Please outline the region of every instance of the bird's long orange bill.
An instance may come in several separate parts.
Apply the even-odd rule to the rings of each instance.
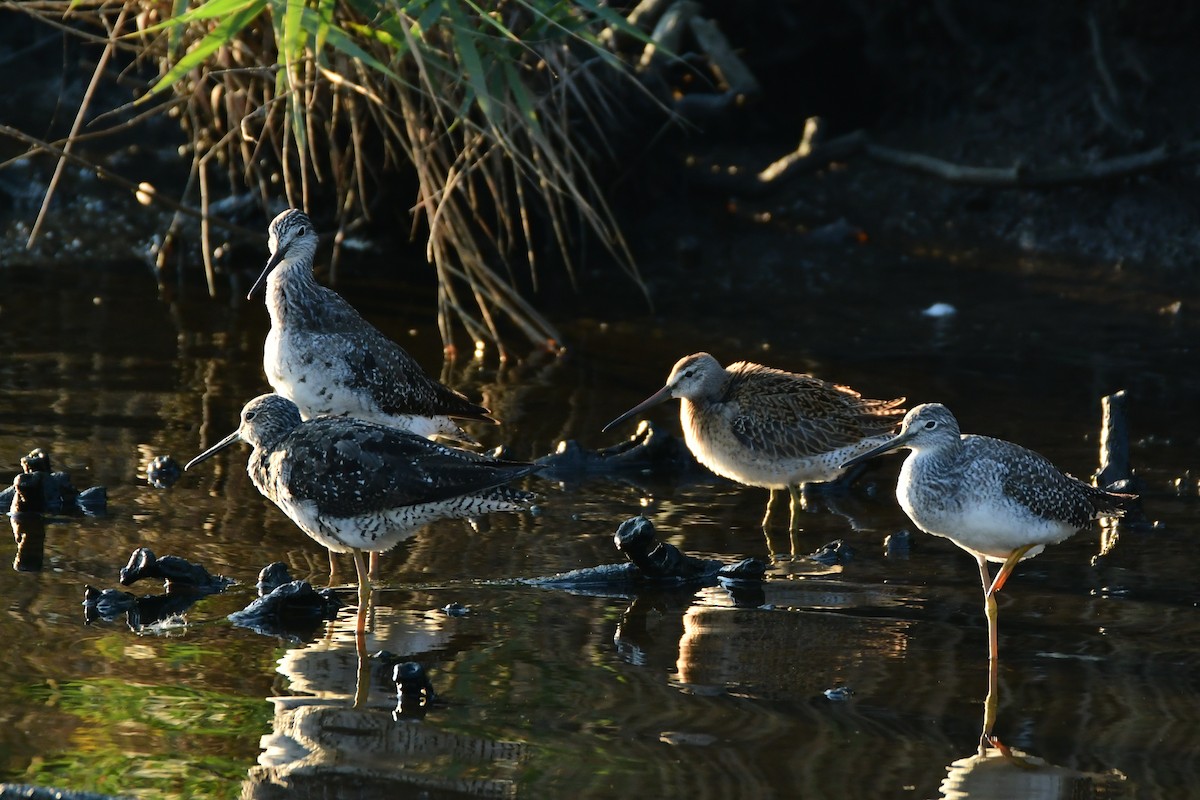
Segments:
[[[268,260],[264,269],[251,288],[247,295],[247,300],[252,300],[259,290],[264,285],[269,274],[283,259],[283,250],[281,247],[277,252],[273,253]]]
[[[222,450],[240,440],[240,436],[239,431],[235,431],[205,451],[195,457],[185,465],[184,470],[188,470],[193,466],[207,459]]]
[[[607,424],[603,427],[602,432],[605,432],[645,410],[670,399],[670,386],[665,386],[646,399]]]

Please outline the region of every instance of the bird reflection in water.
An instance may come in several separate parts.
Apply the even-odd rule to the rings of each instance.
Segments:
[[[946,767],[947,773],[939,786],[942,800],[1085,800],[1089,798],[1103,798],[1107,800],[1132,795],[1132,789],[1126,789],[1126,776],[1114,769],[1102,773],[1084,772],[1048,763],[1043,759],[1004,744],[994,732],[999,702],[998,661],[992,660],[989,669],[989,688],[985,703],[984,721],[977,750],[974,754],[956,760]]]

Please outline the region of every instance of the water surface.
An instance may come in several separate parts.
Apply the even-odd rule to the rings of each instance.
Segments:
[[[946,402],[967,430],[1017,440],[1083,477],[1096,469],[1100,396],[1126,388],[1147,523],[1122,527],[1116,548],[1099,560],[1100,532],[1085,532],[1020,566],[1001,598],[999,737],[1031,763],[976,754],[987,686],[986,628],[974,562],[950,543],[918,533],[908,554],[885,554],[884,537],[912,527],[891,497],[899,458],[884,460],[850,491],[817,499],[796,534],[759,528],[766,492],[707,477],[634,476],[562,483],[532,478],[541,513],[435,524],[385,556],[369,650],[386,649],[425,665],[446,702],[419,721],[393,719],[394,686],[375,675],[367,709],[350,709],[357,674],[351,611],[299,642],[236,629],[224,617],[251,600],[258,568],[275,559],[319,586],[330,582],[326,554],[256,493],[244,471],[247,448],[231,448],[163,491],[146,484],[145,468],[156,454],[185,460],[231,431],[243,402],[266,389],[260,364],[267,319],[262,305],[162,298],[140,265],[6,271],[0,313],[0,471],[11,475],[31,447],[44,446],[80,487],[107,486],[109,514],[49,518],[39,571],[0,571],[0,634],[10,645],[0,680],[0,779],[149,797],[913,797],[1186,797],[1200,793],[1200,590],[1194,576],[1200,383],[1190,301],[1124,272],[997,259],[987,263],[838,250],[807,253],[788,266],[740,264],[723,279],[690,282],[681,266],[644,267],[659,302],[654,317],[628,302],[604,318],[558,319],[573,347],[567,358],[458,359],[441,377],[492,408],[504,426],[472,430],[489,446],[506,444],[515,457],[539,457],[565,438],[605,447],[633,430],[601,435],[602,424],[658,388],[677,357],[705,348],[726,362],[744,357],[846,383],[872,395]],[[662,538],[692,554],[732,561],[754,555],[772,564],[757,607],[739,607],[724,589],[569,595],[512,581],[617,560],[610,536],[625,517],[650,517]],[[167,626],[135,634],[121,621],[83,624],[83,586],[111,588],[134,547],[182,556],[239,581],[228,592],[201,600]],[[442,363],[429,289],[384,281],[368,286],[351,277],[346,296],[433,371]],[[838,538],[855,549],[848,565],[824,568],[804,556]],[[956,316],[930,320],[920,311],[936,301],[955,305]],[[650,415],[656,423],[677,431],[675,404]],[[459,618],[437,611],[453,601],[471,608]],[[350,602],[348,561],[336,582]]]

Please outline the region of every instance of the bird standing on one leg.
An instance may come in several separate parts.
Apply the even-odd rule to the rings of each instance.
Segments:
[[[498,460],[433,442],[409,432],[356,419],[323,417],[303,422],[297,405],[280,395],[266,393],[243,406],[239,429],[190,461],[185,470],[241,439],[254,447],[246,468],[255,486],[309,536],[332,551],[353,553],[357,573],[359,602],[357,632],[364,633],[371,586],[362,553],[386,551],[413,534],[419,528],[438,519],[471,517],[495,511],[514,511],[527,507],[534,495],[504,485],[537,470],[537,465]]]
[[[318,238],[311,220],[300,210],[290,209],[276,216],[269,226],[268,247],[272,255],[247,296],[251,300],[265,281],[271,328],[265,342],[263,362],[267,378],[274,391],[296,403],[304,420],[323,415],[352,417],[406,430],[425,437],[441,437],[470,444],[476,443],[454,420],[468,420],[495,424],[487,409],[427,375],[406,351],[367,322],[339,294],[317,283],[312,273]],[[376,573],[376,553],[371,555],[371,574]],[[331,573],[337,571],[331,550]]]
[[[792,373],[749,362],[736,362],[726,369],[708,353],[698,353],[680,359],[672,369],[664,387],[605,426],[605,431],[650,407],[673,398],[681,399],[680,419],[687,446],[700,463],[717,474],[745,485],[770,488],[771,494],[762,526],[766,527],[776,489],[787,489],[791,497],[790,529],[796,529],[798,507],[803,507],[802,484],[831,481],[844,474],[843,462],[887,440],[904,412],[902,398],[885,401],[866,399],[849,387],[833,384],[808,375]]]
[[[1058,543],[1087,527],[1094,518],[1121,516],[1137,496],[1112,492],[1092,486],[1058,470],[1050,461],[1037,453],[1010,442],[979,435],[961,435],[957,420],[944,405],[933,403],[916,406],[906,414],[898,434],[890,440],[847,461],[845,467],[899,448],[911,449],[900,472],[896,492],[900,506],[920,529],[948,539],[975,557],[981,578],[989,630],[989,657],[998,659],[998,642],[996,596],[1019,561],[1039,554],[1046,545]],[[1001,562],[1002,566],[992,579],[986,562]]]
[[[247,296],[249,300],[266,283],[266,302],[272,325],[265,342],[263,363],[267,379],[276,392],[295,402],[305,420],[321,415],[349,416],[407,430],[425,437],[440,436],[473,444],[473,440],[455,423],[456,419],[495,423],[487,409],[425,374],[409,354],[365,320],[339,294],[315,282],[312,266],[318,239],[311,220],[300,210],[288,209],[270,222],[268,244],[272,256]]]

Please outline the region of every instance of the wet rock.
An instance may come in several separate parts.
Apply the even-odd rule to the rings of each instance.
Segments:
[[[689,471],[703,471],[679,436],[657,430],[649,421],[642,421],[633,436],[617,445],[597,450],[589,450],[574,440],[562,441],[555,452],[538,458],[534,462],[543,466],[542,476],[559,479],[580,478],[588,476],[627,473],[665,472],[671,474]]]
[[[149,548],[141,547],[133,551],[128,564],[120,570],[120,584],[127,586],[141,579],[162,579],[167,590],[186,588],[186,589],[205,593],[219,592],[234,582],[222,576],[213,576],[203,567],[176,556],[157,557]]]
[[[854,558],[854,549],[843,540],[839,539],[826,544],[808,556],[809,559],[827,566],[844,565]]]
[[[277,561],[270,564],[260,570],[256,586],[259,597],[267,595],[277,588],[294,580],[285,564]]]
[[[245,608],[228,616],[229,621],[237,626],[247,628],[263,635],[277,636],[296,641],[306,640],[320,622],[335,618],[338,611],[342,606],[332,589],[315,590],[306,580],[294,580],[276,587],[267,594],[256,599]]]
[[[826,698],[832,701],[843,702],[848,700],[853,694],[853,690],[845,686],[841,686],[825,690],[823,693]]]
[[[147,468],[147,481],[156,488],[165,489],[175,484],[182,475],[181,465],[169,455],[154,457]]]
[[[682,586],[713,585],[717,583],[719,572],[727,566],[724,562],[687,556],[672,544],[657,542],[653,525],[647,518],[639,516],[628,519],[620,525],[614,537],[615,547],[629,559],[628,563],[603,565],[566,572],[542,578],[527,579],[522,582],[536,586],[589,591],[646,586],[669,587]],[[737,573],[751,581],[753,573],[765,574],[766,565],[753,566],[754,559],[747,559],[737,565]]]

